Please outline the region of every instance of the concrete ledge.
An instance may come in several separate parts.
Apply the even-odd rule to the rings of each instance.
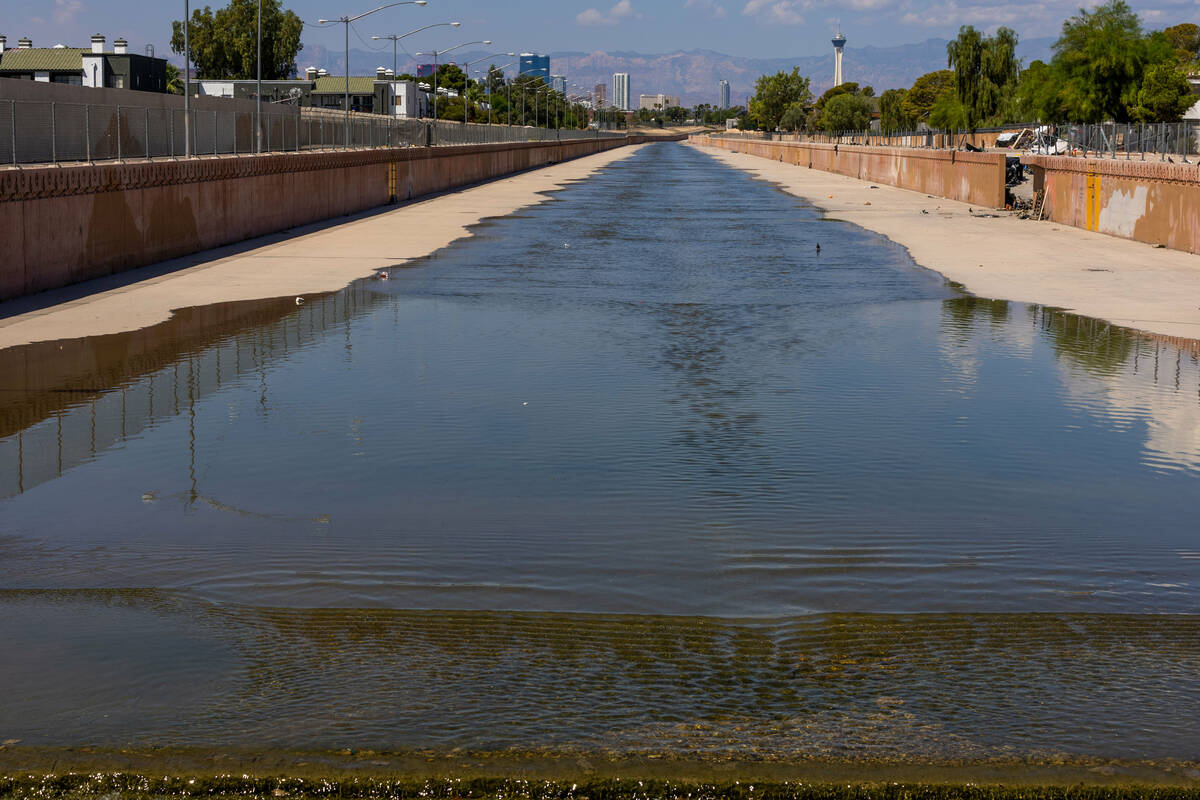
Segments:
[[[898,187],[990,208],[1003,208],[1005,204],[1005,155],[1001,153],[979,153],[910,148],[732,139],[722,137],[692,136],[691,141],[697,144],[725,149]]]
[[[1192,253],[1200,253],[1200,169],[1196,165],[1150,162],[1032,155],[1022,157],[1022,163],[1034,168],[1034,191],[1045,191],[1045,215],[1054,222]]]

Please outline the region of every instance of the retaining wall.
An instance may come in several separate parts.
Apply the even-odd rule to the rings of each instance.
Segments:
[[[633,135],[574,141],[293,153],[132,163],[85,164],[0,170],[0,301],[52,289],[323,220],[653,139]]]
[[[1035,191],[1046,191],[1045,216],[1055,222],[1193,253],[1200,253],[1200,168],[1195,165],[1137,161],[1085,159],[1062,156],[1022,156],[1022,163],[1033,167]]]
[[[980,153],[888,147],[874,147],[803,142],[784,142],[744,140],[705,136],[692,136],[691,141],[697,144],[720,148],[902,188],[991,208],[1003,208],[1005,204],[1005,155],[1001,153]]]

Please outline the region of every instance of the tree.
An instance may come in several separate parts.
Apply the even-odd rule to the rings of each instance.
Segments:
[[[800,75],[798,68],[794,68],[790,73],[782,71],[772,76],[764,75],[757,80],[755,96],[751,99],[749,111],[751,119],[761,128],[770,131],[778,128],[781,120],[788,107],[796,103],[805,104],[811,103],[812,97],[809,78]]]
[[[973,131],[986,121],[998,121],[1007,98],[1017,84],[1018,66],[1015,54],[1017,34],[1009,28],[1001,27],[994,36],[984,37],[972,25],[961,26],[957,39],[947,44],[948,64],[954,69],[955,89],[966,118],[966,127]]]
[[[258,0],[231,0],[228,6],[213,12],[209,6],[193,11],[189,27],[189,42],[192,60],[201,78],[250,79],[257,76],[257,22]],[[300,38],[304,23],[294,12],[282,10],[280,0],[262,0],[262,77],[269,80],[284,79],[294,75],[296,57],[302,46]],[[172,21],[171,50],[176,53],[184,53],[183,21]]]
[[[930,111],[928,121],[931,127],[942,130],[962,130],[968,127],[966,111],[959,99],[956,91],[952,90],[940,96]]]
[[[1068,116],[1074,121],[1089,123],[1105,121],[1129,122],[1138,103],[1138,95],[1144,71],[1151,64],[1176,58],[1165,36],[1147,37],[1143,35],[1139,18],[1123,0],[1109,0],[1091,11],[1083,10],[1063,23],[1062,34],[1055,44],[1052,65],[1062,84],[1062,99]]]
[[[1180,120],[1183,113],[1189,109],[1195,100],[1189,82],[1174,64],[1164,63],[1151,66],[1146,71],[1138,97],[1138,102],[1134,114],[1141,122],[1175,122]]]
[[[924,74],[916,80],[905,96],[903,103],[904,114],[920,122],[928,121],[932,108],[940,97],[954,90],[954,73],[948,69]]]
[[[1166,28],[1162,32],[1167,41],[1174,50],[1180,63],[1184,65],[1190,65],[1200,59],[1200,25],[1193,23],[1184,23]]]
[[[165,66],[167,80],[166,89],[168,93],[182,95],[184,91],[183,74],[180,68],[168,62]]]
[[[912,116],[908,114],[905,108],[905,101],[908,91],[901,89],[892,89],[884,92],[880,97],[880,122],[881,130],[886,133],[891,133],[914,130],[917,125],[917,120]]]
[[[794,132],[803,130],[807,127],[806,122],[807,115],[805,106],[801,103],[793,103],[788,106],[780,120],[779,127],[784,130]]]
[[[868,126],[872,109],[870,99],[858,94],[842,94],[833,97],[826,103],[821,115],[820,124],[821,129],[831,133],[840,131],[863,130]]]
[[[1063,121],[1066,117],[1066,111],[1061,97],[1060,80],[1049,65],[1039,60],[1034,60],[1021,74],[1014,96],[1014,113],[1022,121],[1034,120],[1046,123]]]

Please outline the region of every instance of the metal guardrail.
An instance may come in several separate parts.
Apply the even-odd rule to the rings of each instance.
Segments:
[[[1004,132],[1043,131],[1033,147],[1019,147],[1014,151],[1002,147],[996,149],[1014,152],[1039,152],[1073,157],[1176,160],[1193,161],[1187,157],[1200,153],[1200,125],[1188,122],[1172,123],[1115,123],[1085,124],[1069,123],[1045,125],[1038,123],[1015,124],[994,128],[982,128],[972,132],[933,129],[884,133],[865,130],[790,134],[777,132],[732,131],[715,134],[723,137],[821,143],[916,147],[935,149],[958,149],[973,139],[973,146],[994,143],[995,137]]]
[[[184,112],[180,109],[14,100],[0,100],[0,166],[184,157],[186,151]],[[543,128],[436,121],[429,119],[397,119],[358,113],[350,115],[348,142],[344,113],[294,108],[287,110],[275,109],[262,115],[262,153],[295,152],[318,149],[408,147],[590,139],[624,135],[605,131]],[[190,132],[194,156],[240,155],[257,152],[256,114],[242,111],[191,110]]]

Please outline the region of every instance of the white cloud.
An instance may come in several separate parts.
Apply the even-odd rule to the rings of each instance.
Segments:
[[[807,8],[807,4],[801,0],[748,0],[741,14],[748,16],[754,16],[766,22],[784,25],[799,25],[804,23],[803,9]]]
[[[55,0],[52,14],[55,21],[59,24],[68,24],[79,12],[84,11],[85,7],[81,0]]]
[[[591,26],[616,25],[623,20],[640,16],[633,9],[631,0],[620,0],[606,12],[602,12],[594,8],[589,8],[577,15],[576,20],[578,25]]]
[[[684,8],[694,8],[703,10],[708,12],[713,19],[720,19],[725,17],[727,13],[725,8],[713,0],[686,0],[684,4]]]

